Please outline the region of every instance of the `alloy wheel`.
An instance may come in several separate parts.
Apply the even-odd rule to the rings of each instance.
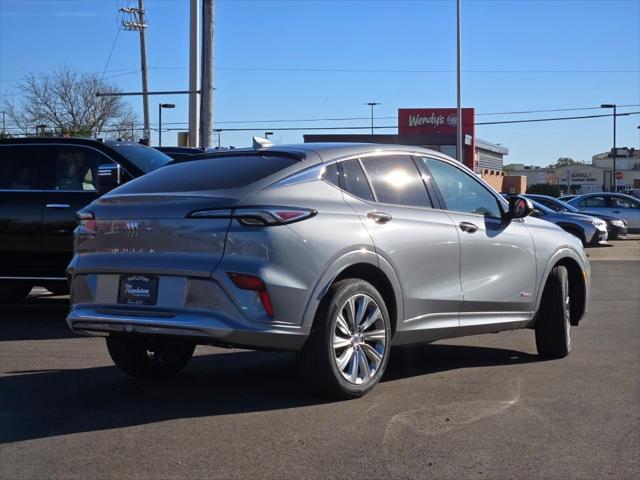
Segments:
[[[364,294],[357,294],[350,297],[340,309],[335,320],[333,339],[334,360],[338,369],[344,378],[349,382],[356,385],[366,384],[375,376],[379,369],[386,353],[387,327],[381,309],[374,299]]]

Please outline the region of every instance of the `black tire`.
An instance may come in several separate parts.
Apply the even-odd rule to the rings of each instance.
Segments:
[[[298,363],[301,375],[316,391],[333,397],[346,399],[361,397],[372,389],[382,377],[388,361],[391,337],[391,324],[385,303],[379,292],[368,282],[358,279],[346,279],[333,284],[317,311],[310,336],[302,350],[298,354]],[[377,318],[374,324],[362,330],[355,328],[349,334],[358,336],[363,343],[347,345],[341,354],[350,359],[343,364],[342,370],[337,366],[340,360],[336,357],[341,350],[334,347],[334,337],[339,317],[350,298],[357,298],[364,302],[370,302],[364,309],[361,326],[365,326],[367,318]],[[355,383],[346,379],[344,369],[350,369],[353,361]],[[364,372],[362,383],[357,385],[359,368]],[[373,340],[365,340],[368,334],[373,335],[373,331],[378,332]],[[375,304],[379,309],[380,314],[375,313]],[[375,351],[382,359],[375,359]],[[350,350],[352,355],[345,355],[346,350]]]
[[[537,316],[535,327],[536,344],[539,355],[546,358],[562,358],[567,356],[571,349],[570,322],[570,307],[568,273],[564,266],[557,266],[552,269],[544,289],[540,307]]]
[[[106,338],[106,342],[109,354],[116,365],[127,374],[137,378],[146,379],[161,379],[173,377],[184,368],[191,358],[195,349],[195,343],[171,340],[111,336]]]
[[[18,303],[25,299],[29,294],[32,288],[32,285],[0,285],[0,303],[5,305]]]

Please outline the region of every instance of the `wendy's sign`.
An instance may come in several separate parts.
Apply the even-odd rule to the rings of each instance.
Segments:
[[[420,144],[438,146],[444,145],[456,146],[457,112],[455,108],[422,108],[420,109],[398,109],[398,133],[401,142],[402,137],[411,137],[415,145],[416,136],[420,138]],[[463,159],[466,165],[473,169],[475,165],[475,117],[473,108],[462,108],[462,120],[463,138],[472,140],[465,142]]]

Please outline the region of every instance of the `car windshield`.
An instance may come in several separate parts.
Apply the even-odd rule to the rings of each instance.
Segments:
[[[578,213],[582,212],[579,209],[568,203],[558,199],[553,199],[553,202],[558,205],[567,210],[574,213]]]
[[[145,173],[148,173],[161,167],[172,161],[172,158],[161,152],[153,148],[142,145],[123,145],[121,144],[112,146],[116,151]]]
[[[534,200],[530,199],[529,199],[532,203],[535,209],[540,211],[545,214],[552,214],[556,213],[551,209]]]

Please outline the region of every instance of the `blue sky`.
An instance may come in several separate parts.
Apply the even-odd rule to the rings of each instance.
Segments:
[[[251,136],[279,127],[367,125],[369,121],[254,123],[261,120],[369,117],[368,100],[383,103],[375,109],[375,117],[394,117],[400,107],[455,107],[455,4],[452,0],[418,1],[322,1],[216,0],[215,99],[216,128],[255,127],[253,132],[222,132],[223,145],[247,146]],[[476,108],[477,114],[514,111],[597,106],[603,103],[640,105],[640,0],[462,0],[463,55],[463,105]],[[134,4],[134,0],[0,0],[0,94],[6,99],[17,93],[17,81],[28,72],[46,73],[63,64],[81,71],[102,73],[117,34],[117,41],[104,76],[124,90],[140,90],[138,34],[118,30],[118,8]],[[612,118],[489,126],[477,126],[477,137],[507,146],[511,151],[507,161],[546,165],[562,155],[584,160],[612,146]],[[188,89],[188,2],[184,0],[145,0],[149,25],[147,40],[150,90]],[[187,96],[150,97],[151,122],[157,122],[157,102],[174,102],[178,108],[163,112],[164,124],[187,121]],[[618,118],[618,145],[640,146],[640,115]],[[503,120],[601,113],[588,111],[509,115],[478,115],[477,121]],[[281,143],[302,141],[302,132],[275,132],[273,139]],[[396,118],[379,118],[375,124],[395,126]],[[175,131],[162,134],[165,144],[175,143]],[[129,97],[132,107],[141,114],[141,99]],[[628,107],[619,111],[639,111],[640,107]],[[225,122],[254,121],[244,124]]]

